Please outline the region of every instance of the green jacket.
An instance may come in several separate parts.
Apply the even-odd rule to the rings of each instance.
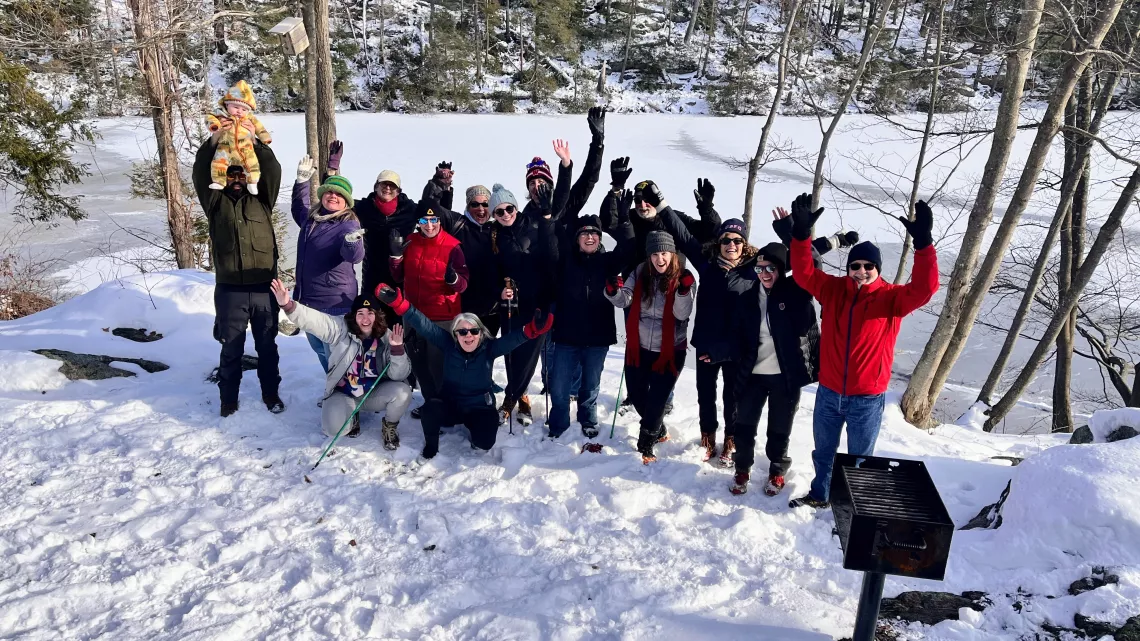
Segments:
[[[222,191],[209,189],[211,178],[210,165],[217,147],[209,137],[201,145],[196,155],[192,175],[196,192],[208,221],[211,258],[216,274],[216,283],[232,285],[249,285],[267,283],[276,277],[278,253],[272,219],[272,212],[278,197],[281,181],[281,167],[271,149],[260,142],[255,142],[255,151],[261,170],[257,196],[246,193],[236,199]]]

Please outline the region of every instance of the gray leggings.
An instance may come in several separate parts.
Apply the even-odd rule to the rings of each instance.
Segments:
[[[360,412],[384,412],[385,418],[391,422],[398,422],[410,403],[412,396],[412,389],[406,382],[386,380],[377,384],[361,408]],[[322,428],[326,436],[334,436],[349,417],[359,400],[335,390],[330,396],[323,401],[322,416]]]

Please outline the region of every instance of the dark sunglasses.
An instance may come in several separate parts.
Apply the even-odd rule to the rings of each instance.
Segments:
[[[421,225],[436,224],[440,224],[440,218],[436,217],[423,217],[418,219],[418,223]]]
[[[480,331],[476,328],[460,328],[455,330],[455,334],[462,337],[479,335]]]
[[[744,244],[744,239],[740,238],[734,238],[727,237],[719,239],[720,245],[724,246],[731,245],[729,244],[740,246]]]
[[[472,201],[468,203],[468,209],[481,208],[489,208],[489,203],[483,202]]]
[[[769,264],[767,265],[757,265],[753,268],[757,274],[764,272],[769,273],[777,273],[779,270],[778,266],[773,264]]]
[[[849,271],[858,271],[862,270],[870,272],[876,270],[877,268],[875,264],[867,262],[856,261],[849,264],[848,267]]]
[[[512,205],[505,205],[507,206],[497,209],[493,212],[496,217],[501,217],[505,215],[509,215],[515,213],[517,209]]]

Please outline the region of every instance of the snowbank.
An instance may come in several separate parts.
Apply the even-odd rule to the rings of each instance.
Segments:
[[[60,361],[51,359],[29,352],[5,350],[0,350],[0,392],[41,391],[58,389],[67,384],[68,379],[58,371],[61,364]]]
[[[1121,426],[1129,426],[1140,430],[1140,408],[1120,408],[1111,410],[1101,410],[1093,413],[1089,418],[1088,425],[1093,434],[1095,442],[1103,443],[1111,433]]]

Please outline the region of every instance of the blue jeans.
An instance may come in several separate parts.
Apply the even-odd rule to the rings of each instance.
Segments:
[[[555,356],[557,345],[551,337],[547,341],[540,355],[541,359],[541,378],[543,387],[552,392],[552,386],[551,377],[556,361]],[[572,395],[577,391],[581,384],[581,365],[575,365],[575,369],[570,387]]]
[[[569,408],[571,394],[577,394],[577,418],[580,425],[584,427],[597,425],[597,401],[599,394],[601,377],[609,347],[582,347],[559,344],[554,352],[553,365],[549,373],[551,381],[551,407],[549,421],[549,434],[556,436],[568,429],[570,422]],[[576,374],[581,382],[575,382]]]
[[[814,408],[813,431],[815,448],[812,454],[815,473],[810,492],[811,497],[824,501],[828,501],[834,459],[837,452],[844,423],[847,427],[848,453],[854,455],[873,455],[885,405],[885,394],[844,396],[820,384],[818,388]]]
[[[331,355],[331,351],[330,346],[319,339],[312,334],[306,333],[308,341],[311,347],[316,354],[324,371],[328,373],[328,360]]]

